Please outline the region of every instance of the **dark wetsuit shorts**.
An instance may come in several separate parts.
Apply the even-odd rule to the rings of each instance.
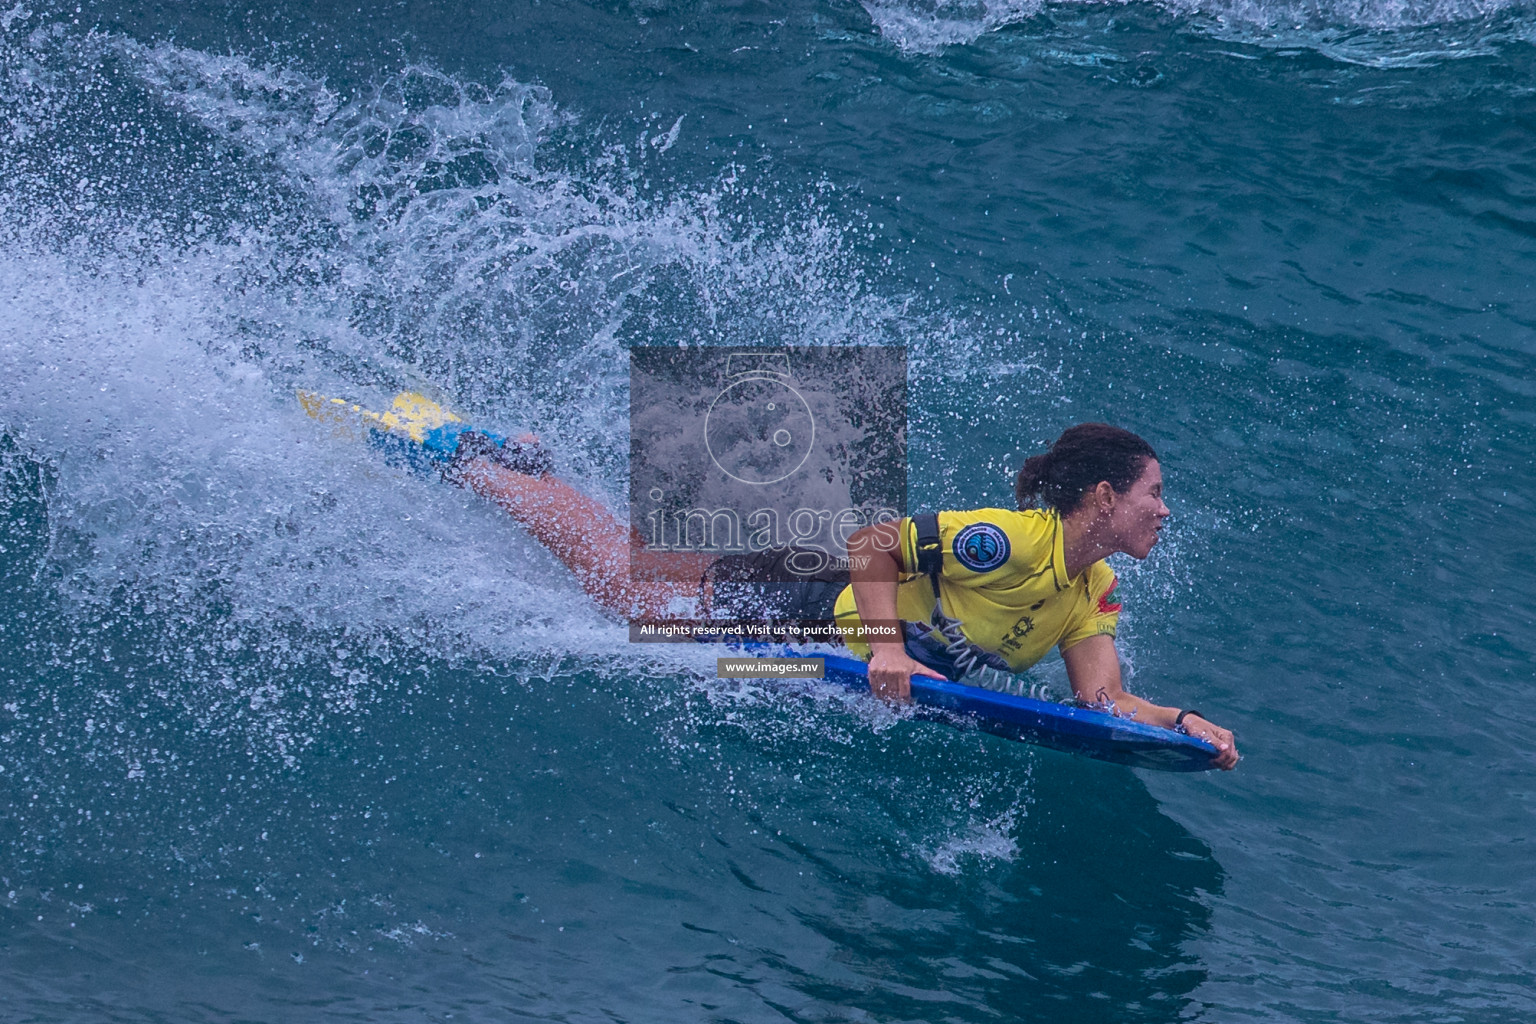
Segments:
[[[711,617],[750,620],[785,621],[831,620],[838,596],[849,582],[849,574],[845,565],[835,563],[821,552],[795,546],[748,553],[724,555],[711,564],[704,574],[712,588]]]

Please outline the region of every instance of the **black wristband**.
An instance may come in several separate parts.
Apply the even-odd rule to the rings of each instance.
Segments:
[[[1198,710],[1190,709],[1186,709],[1180,711],[1175,720],[1174,728],[1180,730],[1184,730],[1183,722],[1186,717],[1192,715],[1200,717],[1204,717]]]

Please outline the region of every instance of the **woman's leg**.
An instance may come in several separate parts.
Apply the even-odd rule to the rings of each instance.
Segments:
[[[585,591],[603,608],[631,622],[690,616],[676,607],[679,601],[700,598],[700,579],[715,556],[695,552],[646,552],[637,534],[598,501],[553,476],[536,477],[516,472],[485,458],[476,458],[455,469],[453,479],[477,494],[496,502],[569,568]]]

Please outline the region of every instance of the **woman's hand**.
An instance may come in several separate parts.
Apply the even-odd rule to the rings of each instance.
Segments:
[[[898,702],[909,702],[911,698],[910,677],[916,674],[942,680],[947,677],[911,658],[900,644],[875,644],[868,666],[868,676],[871,690],[874,695],[883,699]]]
[[[1120,666],[1113,638],[1107,635],[1100,635],[1082,641],[1061,652],[1075,694],[1084,701],[1106,701],[1116,704],[1119,714],[1170,729],[1176,728],[1178,709],[1156,705],[1125,691],[1122,686]],[[1219,752],[1211,760],[1215,767],[1228,771],[1236,766],[1239,756],[1232,733],[1193,713],[1186,713],[1182,725],[1186,733],[1211,743]]]
[[[1217,748],[1218,754],[1213,760],[1216,766],[1224,770],[1232,770],[1240,759],[1232,732],[1213,724],[1196,714],[1185,715],[1183,726],[1186,733],[1193,737],[1205,740]]]

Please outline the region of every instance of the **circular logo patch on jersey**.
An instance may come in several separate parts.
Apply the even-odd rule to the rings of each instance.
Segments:
[[[1006,534],[998,527],[989,523],[976,523],[965,527],[957,534],[953,543],[953,554],[962,565],[975,572],[987,572],[997,568],[1006,562],[1010,555],[1010,546]]]

